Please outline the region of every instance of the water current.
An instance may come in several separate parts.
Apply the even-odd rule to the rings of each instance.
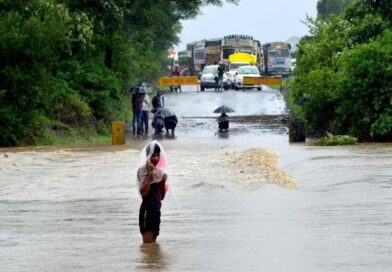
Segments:
[[[125,146],[95,145],[0,149],[0,271],[357,271],[390,271],[392,262],[392,144],[364,144],[340,147],[315,147],[309,143],[289,144],[284,122],[232,121],[230,133],[222,135],[216,131],[214,115],[203,109],[231,101],[236,106],[245,110],[235,114],[236,118],[252,115],[275,115],[275,121],[284,115],[284,105],[278,92],[265,90],[243,94],[239,92],[167,95],[166,103],[178,113],[180,122],[174,138],[163,136],[158,137],[167,152],[170,190],[163,204],[161,230],[157,245],[142,245],[138,225],[138,212],[140,201],[136,188],[136,174],[140,149],[154,136],[128,138]],[[252,110],[242,104],[250,104],[249,99],[260,103]],[[189,109],[198,98],[205,105]]]

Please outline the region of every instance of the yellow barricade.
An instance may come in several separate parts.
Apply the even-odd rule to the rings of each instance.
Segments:
[[[179,77],[161,77],[159,80],[159,86],[162,87],[174,86],[183,85],[197,85],[199,84],[197,76],[183,76]]]
[[[123,121],[115,121],[113,122],[112,123],[112,145],[121,145],[125,144],[125,136],[124,131],[125,125]]]
[[[282,78],[278,77],[244,77],[243,80],[243,85],[281,85],[282,83]]]

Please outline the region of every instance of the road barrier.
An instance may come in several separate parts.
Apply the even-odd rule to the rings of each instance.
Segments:
[[[280,86],[280,90],[282,91],[283,90],[282,79],[281,77],[246,77],[246,75],[243,79],[243,90],[247,84],[252,86],[257,85],[271,85]]]
[[[282,85],[282,78],[280,77],[246,77],[246,75],[243,79],[243,85]]]
[[[159,80],[159,86],[162,87],[178,86],[187,85],[197,85],[197,89],[199,92],[199,81],[197,76],[182,76],[178,77],[161,77]]]
[[[125,125],[123,121],[115,121],[113,122],[112,123],[112,145],[121,145],[125,144]]]
[[[159,80],[159,85],[162,87],[174,86],[183,85],[197,85],[199,84],[197,76],[183,76],[179,77],[161,77]]]

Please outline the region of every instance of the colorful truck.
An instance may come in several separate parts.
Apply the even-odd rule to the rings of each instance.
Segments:
[[[263,46],[264,58],[264,73],[270,75],[277,75],[286,76],[290,75],[291,71],[291,58],[290,53],[291,45],[286,42],[271,42],[273,43],[268,43]]]

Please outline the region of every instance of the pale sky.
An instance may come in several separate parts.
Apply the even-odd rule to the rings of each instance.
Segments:
[[[180,35],[180,43],[175,47],[176,51],[185,50],[187,43],[204,39],[217,38],[232,34],[242,34],[251,35],[262,43],[274,41],[285,41],[293,36],[297,36],[301,37],[308,34],[308,27],[300,21],[304,21],[307,15],[315,17],[317,13],[316,8],[317,0],[240,0],[239,4],[235,5],[226,3],[221,7],[209,6],[202,8],[201,13],[195,19],[182,21],[183,29]]]

